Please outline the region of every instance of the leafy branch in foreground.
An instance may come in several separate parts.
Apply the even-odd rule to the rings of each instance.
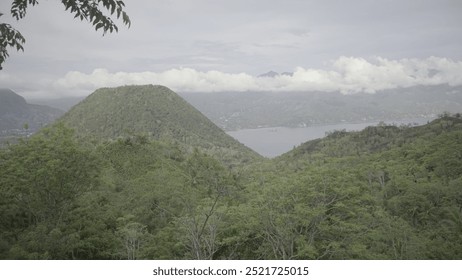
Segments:
[[[17,51],[24,51],[23,44],[25,43],[25,39],[20,32],[14,29],[11,25],[4,23],[0,23],[0,70],[2,69],[2,65],[5,60],[9,55],[6,47],[11,47],[16,48]],[[4,14],[0,13],[0,17]]]
[[[105,8],[109,12],[111,16],[116,16],[117,20],[121,18],[124,25],[130,27],[131,22],[129,17],[123,9],[125,5],[123,1],[109,0],[94,0],[90,1],[86,0],[62,0],[66,10],[70,10],[71,13],[74,14],[74,18],[80,18],[82,21],[85,20],[89,22],[94,26],[96,31],[102,28],[105,35],[108,31],[112,33],[114,31],[118,32],[118,28],[117,26],[110,17],[105,15],[101,6]],[[28,0],[33,1],[35,0]]]
[[[131,23],[130,18],[124,10],[125,6],[124,2],[119,0],[61,0],[62,3],[67,11],[74,15],[74,18],[80,18],[81,21],[86,21],[90,23],[94,26],[96,31],[103,29],[103,36],[108,32],[118,32],[118,27],[112,18],[121,19],[125,26],[130,27]],[[23,45],[25,40],[21,33],[8,24],[2,23],[0,26],[0,70],[2,69],[2,65],[8,56],[7,47],[15,47],[18,51],[23,49]],[[10,11],[13,18],[17,20],[25,18],[28,6],[32,5],[33,6],[38,5],[38,0],[13,0]]]

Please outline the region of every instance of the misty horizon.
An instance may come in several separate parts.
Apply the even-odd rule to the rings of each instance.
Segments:
[[[5,12],[2,20],[20,30],[27,40],[23,52],[12,51],[0,74],[0,86],[10,88],[27,98],[86,96],[98,88],[125,85],[160,84],[180,92],[265,91],[339,91],[345,94],[352,94],[361,92],[372,93],[385,89],[404,88],[420,85],[462,85],[462,57],[459,50],[462,44],[459,33],[462,20],[459,15],[462,8],[461,2],[448,0],[433,2],[411,1],[296,1],[247,1],[219,2],[207,0],[193,1],[177,0],[165,2],[143,0],[127,4],[126,10],[132,20],[130,29],[120,28],[119,33],[102,36],[86,23],[74,20],[58,3],[46,1],[28,9],[27,16],[18,22]],[[0,3],[0,11],[9,11],[8,0]],[[259,76],[272,70],[283,75]]]

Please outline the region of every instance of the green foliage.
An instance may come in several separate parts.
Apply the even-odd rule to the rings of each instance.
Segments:
[[[0,165],[1,191],[3,195],[1,206],[2,210],[1,220],[3,238],[10,240],[20,240],[14,249],[31,254],[28,258],[62,258],[67,257],[68,250],[67,245],[72,235],[63,235],[69,214],[76,205],[77,198],[97,186],[99,171],[98,160],[90,152],[79,147],[73,138],[72,131],[59,124],[53,129],[45,129],[40,134],[0,152]],[[44,249],[48,242],[55,247],[59,245],[54,239],[62,239],[65,244],[58,248]]]
[[[28,139],[0,151],[0,257],[7,259],[462,259],[462,157],[462,119],[458,116],[445,115],[423,127],[376,126],[357,132],[334,131],[324,138],[308,142],[273,160],[252,160],[231,167],[217,151],[224,147],[240,149],[203,118],[164,87],[145,86],[101,90],[75,108],[57,124]],[[77,130],[75,135],[65,124]]]
[[[117,26],[110,17],[104,15],[102,7],[111,15],[116,17],[117,19],[122,18],[123,24],[129,26],[132,24],[128,16],[124,10],[125,5],[123,1],[109,0],[63,0],[61,1],[67,11],[68,10],[77,18],[88,21],[94,26],[96,30],[103,28],[104,33],[108,32],[119,31]],[[38,1],[34,0],[13,0],[11,7],[11,15],[18,20],[24,18],[26,15],[28,4],[33,6],[38,5]]]
[[[236,165],[243,162],[252,160],[260,157],[254,152],[238,142],[220,129],[193,107],[171,90],[162,86],[147,85],[143,86],[126,86],[115,88],[104,88],[96,91],[78,105],[71,109],[61,120],[77,131],[78,136],[94,138],[98,142],[105,140],[130,137],[134,135],[141,135],[146,138],[175,144],[188,151],[198,148],[219,158],[228,165]]]
[[[7,48],[9,47],[16,48],[17,51],[24,51],[23,44],[25,43],[25,39],[20,32],[15,29],[9,24],[4,23],[0,23],[0,71],[2,68],[2,66],[6,59],[9,55]],[[0,12],[0,17],[4,15]]]
[[[459,116],[446,115],[425,126],[417,127],[370,127],[360,132],[346,133],[332,133],[324,139],[306,143],[275,161],[286,167],[281,176],[293,178],[303,178],[301,174],[309,174],[311,189],[320,184],[313,180],[331,182],[340,189],[328,189],[327,194],[334,197],[342,197],[342,193],[348,198],[340,204],[345,207],[347,212],[328,212],[327,221],[320,229],[325,229],[320,240],[321,248],[314,257],[341,259],[345,258],[414,259],[445,259],[460,258],[460,248],[451,244],[460,244],[460,236],[457,229],[458,213],[456,209],[460,209],[460,187],[462,159],[460,158],[462,121]],[[341,235],[344,240],[337,240]],[[343,179],[336,182],[335,178]]]
[[[70,10],[71,13],[75,15],[74,18],[80,18],[82,21],[85,20],[89,22],[94,26],[96,31],[102,28],[104,33],[108,32],[118,31],[118,28],[110,17],[104,15],[104,14],[99,6],[103,6],[111,15],[116,16],[117,19],[122,18],[124,24],[129,27],[131,25],[131,21],[126,13],[123,9],[126,5],[122,1],[110,0],[95,0],[91,1],[85,0],[62,0],[66,10]]]

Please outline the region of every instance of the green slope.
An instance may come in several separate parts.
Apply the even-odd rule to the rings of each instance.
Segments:
[[[316,155],[326,158],[342,158],[350,156],[354,156],[359,157],[363,155],[375,154],[407,145],[413,145],[413,143],[425,140],[431,141],[441,134],[462,130],[462,120],[459,113],[452,116],[446,114],[422,126],[412,126],[404,125],[399,127],[392,125],[385,125],[371,126],[356,132],[336,131],[329,133],[325,138],[308,141],[279,157],[279,160],[305,160],[312,158]]]
[[[240,162],[258,158],[257,154],[235,140],[215,125],[197,110],[168,88],[162,86],[147,85],[143,86],[126,86],[115,88],[104,88],[96,91],[65,114],[61,119],[65,124],[74,129],[80,137],[89,137],[99,140],[105,140],[138,135],[146,136],[151,139],[177,143],[190,148],[197,147],[230,163],[236,160]]]
[[[462,118],[457,114],[453,116],[446,115],[426,125],[415,127],[404,127],[385,126],[369,127],[359,132],[349,132],[337,131],[324,138],[308,142],[264,165],[258,164],[247,175],[247,185],[249,190],[248,213],[255,213],[255,227],[268,234],[259,248],[275,258],[328,259],[461,259],[462,233],[462,203]],[[260,203],[259,207],[251,206]]]

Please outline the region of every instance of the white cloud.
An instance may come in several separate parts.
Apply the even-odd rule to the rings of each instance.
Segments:
[[[292,76],[286,75],[281,75],[274,77],[257,77],[244,73],[233,74],[216,71],[200,71],[190,68],[181,68],[173,69],[162,72],[118,72],[112,73],[105,69],[97,69],[88,74],[76,71],[69,72],[52,84],[53,89],[59,91],[90,92],[101,87],[110,87],[134,84],[161,84],[180,92],[209,92],[232,91],[340,91],[346,94],[351,94],[360,92],[373,93],[380,90],[421,85],[429,85],[448,84],[452,86],[462,85],[462,61],[453,61],[445,58],[431,57],[424,59],[411,59],[391,60],[379,57],[368,60],[356,57],[341,57],[331,62],[330,69],[314,69],[297,67]]]

